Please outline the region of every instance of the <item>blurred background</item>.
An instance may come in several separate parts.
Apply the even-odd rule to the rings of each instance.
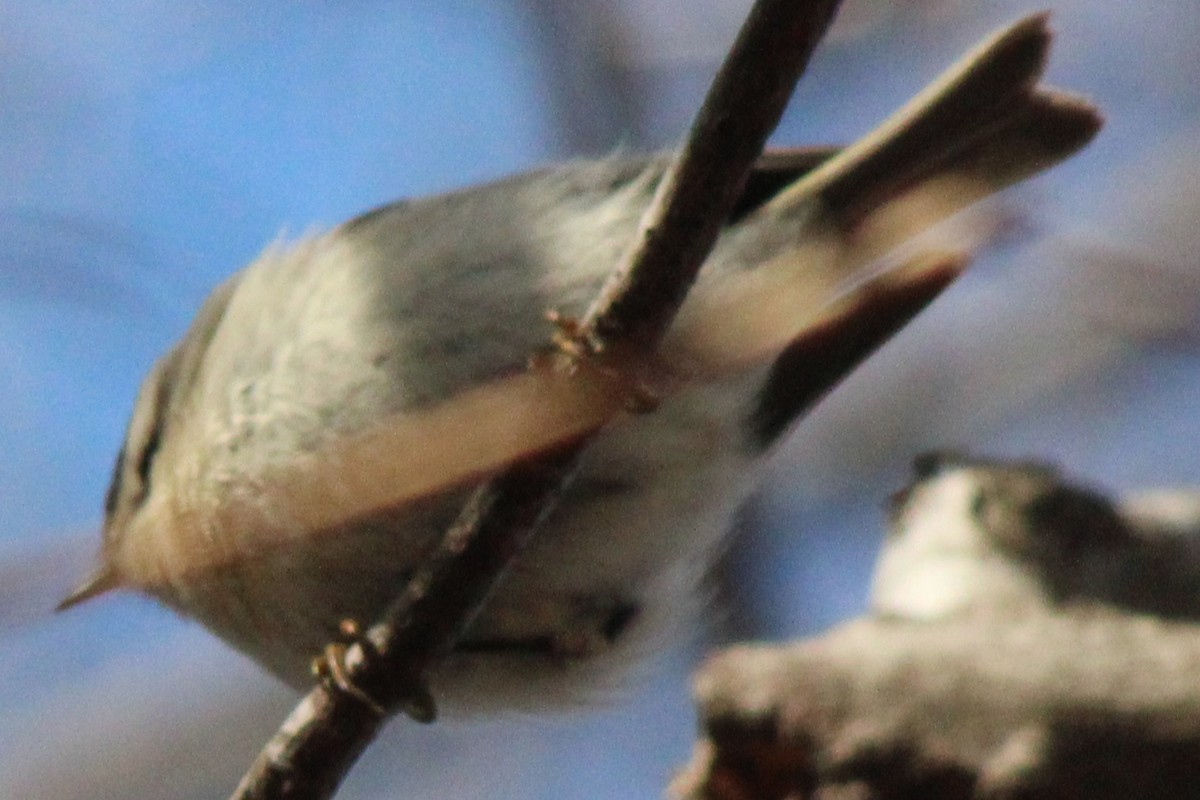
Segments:
[[[140,598],[115,595],[57,617],[48,611],[86,570],[96,543],[101,499],[137,386],[153,359],[180,335],[209,289],[279,236],[321,229],[387,200],[457,187],[557,159],[668,147],[681,138],[750,0],[416,0],[377,2],[65,0],[53,3],[0,2],[0,608],[0,795],[25,798],[223,798],[293,703],[293,696],[205,632]],[[904,484],[913,453],[943,446],[1052,460],[1104,488],[1200,484],[1200,264],[1200,48],[1200,13],[1192,1],[1045,0],[1059,32],[1048,80],[1091,97],[1108,115],[1107,129],[1079,158],[1003,198],[1022,224],[934,308],[826,401],[785,447],[717,580],[718,609],[695,643],[668,656],[652,676],[600,710],[421,727],[393,724],[351,775],[339,798],[656,797],[689,753],[694,733],[685,677],[707,647],[736,638],[786,638],[817,631],[862,611],[887,494]],[[863,133],[994,27],[1038,7],[1020,1],[848,0],[774,138],[780,144],[839,143]]]

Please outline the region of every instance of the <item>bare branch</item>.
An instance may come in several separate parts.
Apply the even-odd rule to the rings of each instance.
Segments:
[[[968,800],[987,797],[1057,798],[1061,797],[1188,799],[1200,780],[1200,695],[1193,679],[1200,666],[1200,628],[1102,609],[1081,608],[1059,613],[1044,611],[1025,615],[969,614],[929,624],[865,617],[815,639],[787,646],[732,648],[713,659],[696,678],[705,736],[687,773],[676,783],[676,796],[709,800],[854,797],[873,798],[927,797],[933,800]]]
[[[802,3],[786,0],[760,0],[754,6],[712,86],[682,150],[659,185],[655,199],[644,216],[637,238],[584,319],[589,337],[606,346],[625,341],[641,347],[652,347],[670,324],[744,186],[750,170],[782,114],[795,85],[839,4],[836,0],[812,0]]]

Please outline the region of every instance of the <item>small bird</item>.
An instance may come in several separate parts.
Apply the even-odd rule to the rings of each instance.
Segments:
[[[894,495],[890,511],[890,529],[880,553],[872,583],[870,605],[876,615],[906,620],[931,621],[979,611],[1019,614],[1097,604],[1170,619],[1200,619],[1200,492],[1183,490],[1142,491],[1114,498],[1070,480],[1049,464],[1032,461],[1007,461],[935,452],[916,458],[914,483]]]
[[[140,390],[107,496],[99,569],[61,607],[119,587],[144,592],[205,626],[294,687],[311,685],[310,664],[346,620],[373,622],[439,540],[470,487],[459,482],[380,510],[353,503],[354,490],[383,462],[436,473],[434,453],[409,447],[375,447],[370,457],[326,458],[346,441],[373,441],[371,431],[428,417],[481,386],[519,372],[547,338],[546,309],[567,319],[584,311],[631,240],[670,159],[614,157],[565,164],[434,197],[391,204],[291,246],[274,246],[213,291],[183,339],[153,367]],[[763,457],[810,405],[813,361],[785,344],[766,365],[694,380],[651,413],[617,419],[594,440],[560,503],[516,560],[448,659],[430,677],[432,690],[450,709],[539,708],[570,704],[616,681],[691,619],[699,603],[697,585],[753,484]],[[844,149],[787,151],[763,157],[663,347],[687,349],[692,336],[720,339],[701,302],[735,279],[778,273],[821,288],[806,304],[821,308],[850,279],[862,277],[852,259],[813,259],[814,243],[851,240],[875,212],[911,189],[947,177],[981,186],[972,199],[1038,173],[1086,145],[1101,125],[1096,109],[1075,97],[1037,86],[1051,41],[1044,16],[1033,16],[995,34],[869,136]],[[502,412],[447,431],[440,451],[468,450],[506,421]],[[847,354],[827,356],[841,374],[892,331],[874,331]],[[307,476],[304,490],[275,480],[281,470]]]

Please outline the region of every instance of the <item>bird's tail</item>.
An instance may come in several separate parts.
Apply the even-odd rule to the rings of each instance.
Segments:
[[[982,198],[1052,166],[1083,147],[1098,131],[1102,120],[1094,107],[1080,98],[1038,85],[1052,41],[1045,14],[1024,18],[986,40],[867,136],[812,166],[811,154],[799,153],[791,182],[774,179],[773,194],[755,198],[755,205],[727,233],[715,257],[723,262],[696,291],[676,323],[675,339],[715,373],[732,371],[738,360],[759,360],[765,352],[777,354],[751,420],[751,437],[759,446],[769,445],[827,391],[910,320],[957,276],[965,264],[965,253],[923,252],[909,257],[901,270],[862,282],[866,267],[907,239]],[[769,165],[777,174],[788,169],[787,155],[772,154]]]
[[[1025,18],[981,43],[872,132],[837,153],[779,193],[759,210],[763,214],[787,213],[790,208],[818,201],[824,213],[843,230],[851,229],[888,202],[928,180],[952,176],[977,187],[977,194],[963,197],[963,205],[1051,167],[1086,145],[1101,127],[1101,117],[1091,104],[1073,95],[1037,85],[1046,64],[1051,38],[1045,14]]]

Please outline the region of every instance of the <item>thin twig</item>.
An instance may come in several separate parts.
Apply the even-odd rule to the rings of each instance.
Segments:
[[[838,0],[760,0],[754,6],[701,107],[686,144],[659,185],[654,200],[644,216],[636,240],[585,317],[585,325],[600,342],[630,341],[644,347],[652,347],[669,325],[713,245],[770,133],[775,127],[812,52],[832,19]]]
[[[316,686],[284,723],[235,790],[233,798],[328,798],[388,715],[401,707],[418,718],[432,718],[435,709],[424,687],[424,672],[452,647],[506,567],[559,496],[590,434],[510,469],[475,493],[435,554],[378,624],[331,662],[345,669]],[[682,151],[662,181],[628,254],[584,319],[578,338],[596,352],[650,352],[668,327],[711,248],[765,142],[781,116],[795,84],[834,15],[839,0],[758,0],[714,83]]]

